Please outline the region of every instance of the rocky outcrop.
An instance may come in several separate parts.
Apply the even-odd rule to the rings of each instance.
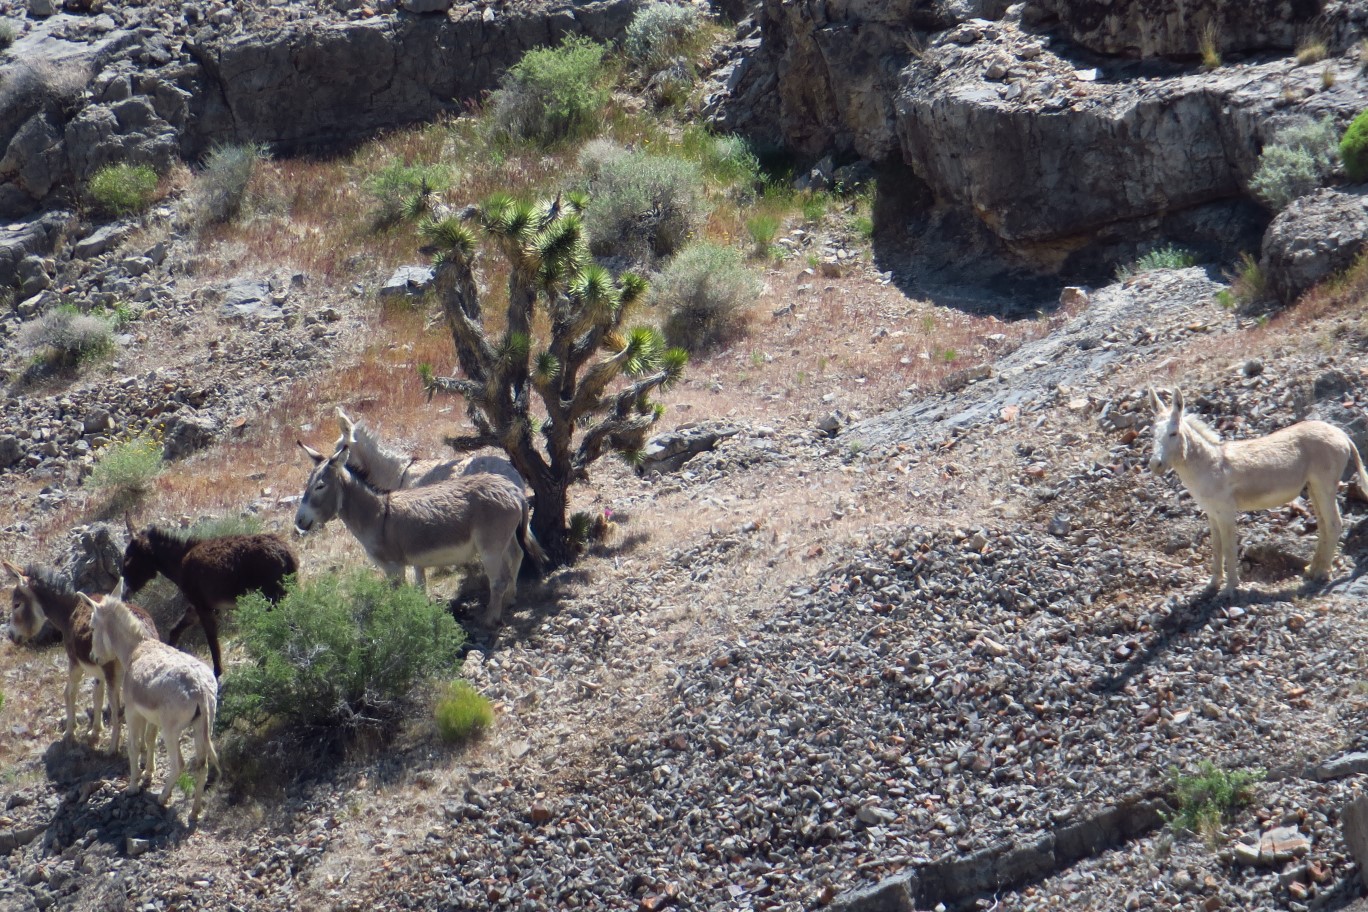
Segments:
[[[1293,49],[1322,10],[1321,0],[1256,0],[1252,3],[1226,0],[1196,4],[1167,0],[1037,0],[1038,11],[1057,20],[1060,29],[1075,43],[1099,54],[1145,58],[1157,56],[1199,55],[1204,41],[1211,40],[1219,52]]]
[[[1279,301],[1286,304],[1292,303],[1314,285],[1351,266],[1362,251],[1368,236],[1368,188],[1361,186],[1339,189],[1323,188],[1295,201],[1272,222],[1263,239],[1260,264],[1269,292]]]

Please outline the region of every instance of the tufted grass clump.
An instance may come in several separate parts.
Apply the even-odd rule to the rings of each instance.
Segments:
[[[217,516],[209,516],[201,517],[184,530],[183,535],[186,539],[194,538],[198,539],[215,538],[231,535],[249,535],[258,534],[263,531],[262,521],[256,516],[249,514],[236,514],[230,513]]]
[[[100,451],[96,457],[91,473],[85,481],[86,488],[105,494],[112,500],[133,500],[147,493],[163,467],[161,442],[152,434],[142,434],[110,445]]]
[[[627,150],[610,142],[597,140],[584,146],[579,160],[584,172],[590,199],[583,215],[593,254],[601,256],[619,256],[643,263],[675,255],[699,229],[708,213],[704,176],[698,163],[684,158]]]
[[[1327,45],[1324,40],[1312,36],[1303,39],[1298,45],[1295,52],[1295,58],[1299,66],[1303,66],[1321,62],[1327,58],[1329,53]]]
[[[629,60],[638,67],[650,71],[658,70],[672,61],[696,51],[705,34],[705,20],[698,8],[691,5],[678,5],[661,2],[652,2],[638,9],[626,30],[623,41],[623,48]]]
[[[546,146],[589,137],[597,132],[601,120],[600,113],[609,100],[609,91],[605,86],[604,46],[582,37],[568,37],[558,46],[531,50],[505,73],[491,99],[490,110],[491,128],[496,136]]]
[[[101,210],[110,215],[121,216],[144,211],[151,205],[155,197],[158,181],[157,173],[149,166],[121,163],[103,167],[96,172],[87,185],[87,190],[90,197]]]
[[[12,20],[7,19],[0,19],[0,52],[8,49],[16,42],[18,35],[18,29]]]
[[[664,333],[668,344],[693,352],[703,351],[720,346],[740,336],[744,328],[744,309],[755,300],[762,287],[761,279],[747,268],[738,250],[707,242],[700,242],[687,248],[667,264],[651,289],[651,301],[665,312]]]
[[[366,181],[366,190],[377,202],[374,219],[377,228],[384,228],[403,222],[415,222],[431,215],[438,195],[451,185],[451,172],[447,167],[439,165],[407,164],[396,159]]]
[[[1361,182],[1368,179],[1368,110],[1358,114],[1346,129],[1339,143],[1339,153],[1347,174],[1352,181]]]
[[[34,365],[48,371],[70,370],[105,356],[114,349],[115,320],[99,313],[83,313],[76,305],[64,304],[48,311],[25,327],[20,336],[20,343],[32,356]]]
[[[1208,70],[1213,70],[1218,68],[1223,64],[1219,46],[1219,36],[1214,21],[1209,21],[1204,27],[1199,37],[1198,48],[1203,67]]]
[[[768,257],[772,252],[771,246],[780,226],[780,220],[777,215],[766,213],[760,213],[746,220],[746,229],[754,244],[754,255],[758,257]]]
[[[1281,211],[1294,200],[1327,183],[1337,164],[1336,128],[1329,116],[1318,120],[1307,120],[1287,125],[1276,132],[1272,141],[1261,152],[1257,168],[1250,181],[1250,189],[1258,199],[1274,211]]]
[[[1211,842],[1221,839],[1223,825],[1232,812],[1251,799],[1250,788],[1265,778],[1263,770],[1225,770],[1208,760],[1199,761],[1196,773],[1183,775],[1176,767],[1170,769],[1170,784],[1176,809],[1169,823],[1176,831],[1196,834]]]
[[[493,705],[467,681],[457,680],[450,683],[434,707],[434,717],[439,735],[443,741],[452,744],[464,743],[478,737],[494,723]]]
[[[1136,274],[1153,270],[1186,268],[1195,265],[1196,260],[1192,252],[1174,245],[1167,245],[1147,252],[1129,265],[1118,268],[1116,275],[1117,281],[1123,281]]]
[[[246,200],[249,186],[258,164],[266,156],[266,148],[260,144],[216,144],[206,156],[202,168],[195,178],[195,185],[189,197],[190,221],[199,226],[229,223],[239,216]]]
[[[325,574],[302,583],[290,580],[285,598],[275,607],[257,592],[240,598],[237,616],[240,644],[249,660],[227,671],[222,690],[219,720],[225,728],[240,719],[251,728],[275,723],[305,730],[352,731],[380,726],[394,719],[400,706],[419,684],[435,678],[449,678],[459,665],[459,650],[466,636],[444,607],[409,585],[396,586],[363,568],[345,575]]]

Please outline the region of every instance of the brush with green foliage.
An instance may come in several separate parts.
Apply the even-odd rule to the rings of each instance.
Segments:
[[[493,708],[488,699],[481,695],[468,681],[458,680],[450,683],[434,707],[434,717],[439,735],[447,743],[463,743],[479,736],[493,724],[494,718]]]
[[[0,19],[0,51],[7,50],[17,40],[18,34],[18,30],[13,21],[9,19]]]
[[[1210,840],[1219,839],[1225,821],[1232,812],[1250,799],[1250,788],[1265,777],[1263,770],[1224,770],[1207,759],[1199,762],[1196,774],[1182,774],[1176,767],[1170,770],[1170,781],[1176,809],[1170,823],[1178,831],[1194,833]]]
[[[1167,245],[1152,250],[1139,257],[1134,263],[1118,268],[1116,275],[1117,281],[1122,281],[1138,273],[1163,269],[1180,269],[1195,265],[1196,261],[1195,256],[1189,251],[1174,245]]]
[[[1327,183],[1334,171],[1338,160],[1337,130],[1332,120],[1327,117],[1318,120],[1307,120],[1287,125],[1277,131],[1272,140],[1261,152],[1256,170],[1250,181],[1251,192],[1273,211],[1280,211],[1294,200]]]
[[[607,104],[610,93],[605,86],[604,47],[584,37],[568,37],[559,46],[529,51],[505,73],[491,98],[490,113],[492,129],[497,136],[549,146],[564,141],[587,138],[597,132],[603,107]]]
[[[113,499],[129,499],[138,497],[146,493],[163,468],[162,447],[153,435],[143,434],[110,445],[98,452],[91,473],[85,481],[86,487],[104,493]]]
[[[1357,115],[1346,129],[1340,141],[1339,152],[1347,174],[1352,181],[1359,182],[1368,180],[1368,110]]]
[[[465,637],[447,609],[410,586],[397,586],[365,569],[345,575],[321,575],[303,583],[290,579],[284,599],[274,606],[259,592],[241,597],[237,610],[238,640],[248,660],[229,669],[223,682],[219,716],[220,727],[227,727],[240,718],[253,727],[273,722],[304,728],[353,728],[384,723],[419,684],[435,679],[449,679],[459,664],[459,652]]]
[[[378,202],[375,220],[378,227],[387,227],[403,221],[415,221],[431,215],[438,194],[450,187],[451,177],[449,169],[440,165],[407,164],[396,161],[383,168],[366,182],[366,189]]]
[[[701,242],[687,248],[668,263],[652,288],[651,302],[666,313],[664,332],[668,342],[689,351],[705,351],[728,341],[740,334],[744,308],[754,302],[762,286],[761,280],[745,264],[737,250],[707,242]]]
[[[590,196],[583,217],[594,255],[606,257],[619,256],[647,266],[680,250],[709,214],[704,179],[699,163],[683,158],[627,150],[608,141],[596,141],[586,144],[579,157]]]
[[[428,389],[462,395],[474,432],[446,440],[459,453],[490,446],[503,449],[536,494],[532,530],[554,563],[566,563],[575,553],[566,530],[569,487],[574,481],[586,478],[589,466],[609,451],[634,459],[663,410],[650,396],[680,378],[688,356],[680,349],[668,349],[661,334],[648,326],[629,328],[627,321],[647,291],[646,281],[630,272],[617,276],[591,259],[583,215],[586,201],[577,194],[562,194],[551,200],[529,201],[498,194],[462,215],[426,224],[423,236],[437,251],[435,286],[453,341],[462,376],[433,378]],[[508,264],[507,309],[500,331],[487,330],[476,272],[477,237],[501,254]],[[548,327],[545,336],[533,335],[536,321]]]
[[[158,181],[156,172],[150,166],[122,163],[103,167],[96,172],[87,185],[88,194],[100,209],[109,214],[119,216],[140,212],[148,208],[155,197]]]

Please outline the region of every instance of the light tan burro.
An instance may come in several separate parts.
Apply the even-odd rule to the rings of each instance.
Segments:
[[[1208,517],[1213,551],[1209,591],[1218,588],[1224,575],[1226,594],[1232,594],[1238,585],[1237,540],[1237,512],[1272,508],[1291,501],[1307,490],[1318,520],[1318,544],[1306,572],[1313,579],[1324,579],[1329,575],[1343,525],[1337,502],[1338,483],[1352,459],[1360,489],[1368,494],[1368,478],[1359,451],[1344,431],[1320,420],[1307,420],[1251,440],[1223,442],[1214,430],[1184,411],[1183,394],[1175,388],[1171,407],[1166,405],[1152,388],[1148,394],[1155,413],[1154,448],[1149,465],[1158,474],[1172,467]]]
[[[386,492],[373,487],[348,466],[349,446],[345,440],[330,458],[300,443],[315,465],[306,484],[294,522],[301,535],[339,516],[376,564],[392,579],[402,581],[405,567],[413,566],[417,587],[425,588],[424,568],[468,564],[478,555],[490,585],[490,600],[480,623],[497,624],[504,608],[513,603],[524,547],[535,562],[545,562],[545,555],[529,528],[529,507],[523,492],[503,477],[486,473],[455,477],[414,488]]]
[[[185,765],[180,746],[181,733],[189,727],[192,731],[196,751],[190,769],[195,782],[190,822],[195,823],[201,811],[209,764],[220,767],[211,739],[217,708],[217,681],[211,668],[199,659],[147,635],[143,625],[124,602],[113,595],[94,600],[82,593],[80,597],[92,607],[92,653],[98,662],[117,660],[123,667],[123,699],[129,730],[127,740],[130,769],[127,791],[133,793],[155,776],[155,730],[160,730],[167,751],[169,768],[159,800],[165,805]]]

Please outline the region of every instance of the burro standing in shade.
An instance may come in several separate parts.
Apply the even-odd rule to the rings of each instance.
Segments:
[[[1214,430],[1195,417],[1185,413],[1183,393],[1175,388],[1170,406],[1151,388],[1148,395],[1155,414],[1151,469],[1160,474],[1172,467],[1208,518],[1213,552],[1208,592],[1217,590],[1224,578],[1226,595],[1232,595],[1238,586],[1237,514],[1242,511],[1269,509],[1289,502],[1307,490],[1318,520],[1318,545],[1305,573],[1315,581],[1328,578],[1343,527],[1337,501],[1338,484],[1352,458],[1360,488],[1368,493],[1368,478],[1359,452],[1344,430],[1318,420],[1304,421],[1251,440],[1223,442]]]

